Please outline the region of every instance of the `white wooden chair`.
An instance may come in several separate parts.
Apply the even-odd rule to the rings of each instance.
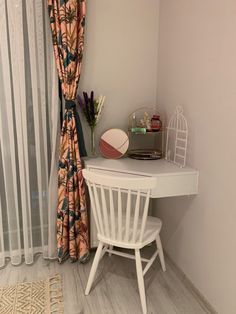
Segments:
[[[155,179],[148,177],[137,177],[133,178],[127,177],[110,176],[84,169],[83,174],[88,186],[91,203],[91,207],[98,232],[97,235],[99,243],[94,259],[88,280],[85,295],[89,294],[95,275],[100,260],[106,252],[128,258],[135,259],[139,291],[143,313],[147,314],[144,280],[144,276],[158,255],[164,272],[166,270],[162,246],[159,234],[161,229],[162,223],[160,219],[148,216],[148,210],[151,190],[155,185]],[[140,257],[140,249],[154,241],[156,241],[157,249],[150,260]],[[114,250],[113,247],[136,250],[134,255],[119,251]],[[146,266],[143,271],[142,262],[147,262]]]

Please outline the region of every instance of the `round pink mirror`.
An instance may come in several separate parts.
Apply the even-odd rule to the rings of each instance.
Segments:
[[[129,139],[127,135],[123,130],[113,128],[115,129],[110,129],[108,130],[101,136],[99,144],[99,148],[101,153],[103,157],[111,159],[117,159],[122,157],[127,152],[129,145]]]

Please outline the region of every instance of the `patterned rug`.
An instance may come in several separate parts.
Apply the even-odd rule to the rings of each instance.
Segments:
[[[34,282],[24,283],[20,283],[16,285],[12,286],[4,287],[0,287],[0,313],[3,314],[49,314],[53,313],[58,314],[63,314],[63,301],[61,279],[61,275],[56,275],[43,280]]]

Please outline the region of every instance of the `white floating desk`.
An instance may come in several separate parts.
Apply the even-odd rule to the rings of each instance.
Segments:
[[[150,176],[156,178],[156,187],[152,191],[151,198],[157,198],[186,195],[198,194],[198,180],[199,172],[196,170],[188,167],[180,168],[178,166],[163,159],[157,160],[136,160],[128,158],[116,159],[118,160],[110,159],[106,159],[102,157],[95,158],[84,158],[86,168],[93,170],[97,172],[106,171],[108,175],[131,176]]]

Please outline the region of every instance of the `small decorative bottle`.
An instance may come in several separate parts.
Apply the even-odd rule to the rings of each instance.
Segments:
[[[151,120],[151,127],[152,131],[157,132],[161,130],[162,124],[161,120],[160,119],[160,115],[153,115],[152,119]]]

